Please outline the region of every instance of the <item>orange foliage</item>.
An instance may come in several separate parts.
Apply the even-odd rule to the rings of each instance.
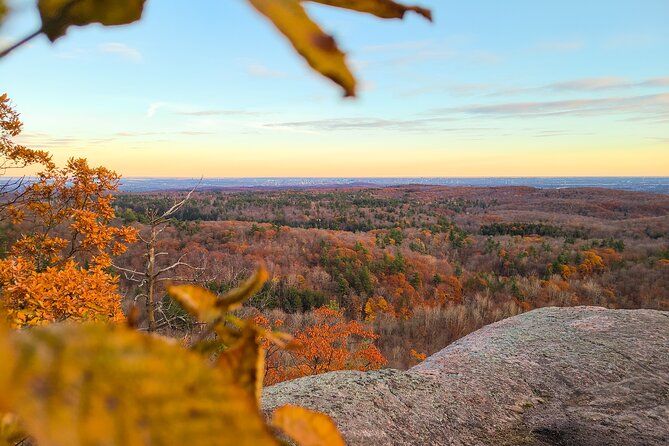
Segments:
[[[582,275],[586,276],[591,275],[596,272],[603,270],[605,266],[602,257],[598,254],[592,250],[588,250],[583,252],[583,260],[579,266],[579,271]]]
[[[116,279],[105,270],[111,266],[111,255],[121,255],[125,250],[127,244],[136,240],[136,231],[128,227],[115,227],[111,224],[114,217],[111,192],[116,191],[120,176],[104,167],[90,168],[85,159],[70,159],[64,168],[57,168],[48,154],[15,145],[8,138],[20,134],[21,123],[4,94],[0,99],[0,123],[2,128],[1,153],[5,161],[3,167],[19,167],[37,163],[45,166],[36,181],[20,191],[21,200],[3,196],[3,203],[14,224],[23,224],[21,237],[11,248],[7,257],[0,261],[0,288],[9,319],[14,326],[35,325],[66,319],[122,319],[120,299],[116,289]]]
[[[425,360],[427,357],[426,353],[420,353],[416,351],[416,350],[412,348],[410,351],[410,354],[413,359],[417,362],[421,362]]]
[[[372,321],[376,319],[377,313],[387,314],[393,317],[397,317],[395,311],[393,307],[385,298],[379,296],[377,297],[373,297],[367,300],[364,308],[365,314],[365,320]]]
[[[80,267],[72,260],[67,261],[63,267],[48,267],[44,272],[37,272],[29,261],[20,257],[14,257],[0,262],[0,283],[3,289],[2,296],[8,319],[14,327],[29,325],[40,325],[66,319],[78,320],[107,319],[114,321],[124,320],[120,304],[120,297],[117,293],[115,281],[106,273],[98,267],[88,270]]]
[[[288,352],[289,358],[284,364],[279,355],[268,352],[265,382],[269,385],[282,381],[309,375],[319,374],[337,370],[375,370],[386,364],[387,360],[372,342],[379,337],[356,321],[346,321],[342,311],[322,306],[313,313],[316,320],[315,324],[296,333],[294,337],[298,347]],[[256,321],[262,326],[267,326],[269,321],[261,315]]]
[[[563,279],[567,280],[568,279],[577,271],[576,267],[570,265],[564,264],[560,266],[560,273]]]

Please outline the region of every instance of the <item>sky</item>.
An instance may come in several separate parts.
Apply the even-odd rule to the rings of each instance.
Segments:
[[[462,1],[422,0],[416,2],[433,10],[434,24],[409,14],[404,20],[387,20],[321,5],[306,5],[310,15],[339,41],[361,86],[358,99],[343,99],[339,87],[313,73],[282,36],[243,0],[201,0],[196,2],[148,0],[142,21],[128,26],[108,28],[94,26],[72,29],[53,45],[43,36],[0,61],[0,92],[7,92],[21,114],[25,132],[16,140],[30,147],[49,150],[60,163],[72,156],[88,158],[91,163],[111,168],[125,176],[230,177],[467,177],[494,176],[669,176],[669,0]],[[32,1],[14,1],[15,12],[0,29],[1,48],[39,27]]]

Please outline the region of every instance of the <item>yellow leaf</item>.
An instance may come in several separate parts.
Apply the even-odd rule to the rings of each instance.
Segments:
[[[11,413],[6,413],[4,414],[0,413],[0,445],[16,445],[21,443],[27,436],[20,421],[17,416]]]
[[[261,265],[253,275],[238,287],[227,292],[226,294],[219,298],[217,305],[225,311],[229,311],[238,307],[246,300],[250,298],[260,290],[268,278],[268,271]]]
[[[128,24],[140,19],[143,11],[145,0],[38,0],[38,6],[42,22],[42,30],[52,42],[65,34],[69,25],[82,26],[94,23],[100,23],[107,26]]]
[[[346,64],[345,55],[339,49],[333,37],[322,31],[317,24],[310,19],[299,0],[248,0],[252,5],[272,22],[280,32],[286,36],[299,54],[303,56],[313,69],[332,80],[343,88],[345,96],[355,96],[356,90],[356,81]]]
[[[197,318],[200,322],[210,323],[215,321],[221,317],[223,313],[217,305],[217,296],[204,288],[187,284],[183,285],[169,286],[167,289],[168,294],[172,297],[188,312]]]
[[[184,309],[197,318],[200,322],[211,323],[220,320],[226,313],[238,307],[246,300],[251,297],[262,288],[268,277],[268,273],[264,267],[259,267],[257,271],[248,279],[238,287],[219,297],[204,288],[188,284],[184,285],[169,286],[166,291],[185,308]]]
[[[289,405],[279,407],[275,410],[272,416],[272,425],[281,429],[293,440],[301,446],[344,446],[345,444],[339,433],[333,420],[327,415],[309,410],[301,407]]]
[[[10,330],[4,318],[0,316],[0,358],[3,358],[0,362],[0,414],[10,411],[10,404],[8,395],[1,390],[12,386],[11,385],[12,378],[10,369],[15,366],[15,359],[13,353],[13,349],[8,337],[9,337]],[[0,305],[0,312],[6,311],[4,307]]]
[[[217,361],[217,365],[226,382],[237,385],[245,390],[259,402],[261,394],[264,376],[265,358],[265,352],[259,345],[257,341],[258,335],[258,331],[252,326],[247,324],[247,326],[243,328],[240,340],[233,346],[221,353]]]
[[[88,323],[84,324],[58,324],[13,333],[9,338],[12,350],[0,363],[0,376],[12,376],[11,383],[0,381],[0,395],[7,400],[11,412],[17,414],[23,422],[26,430],[40,446],[144,445],[165,446],[189,444],[198,445],[277,445],[258,410],[256,401],[238,386],[228,383],[218,370],[208,365],[201,357],[166,339],[118,326]]]
[[[8,8],[5,3],[4,0],[0,0],[0,23],[1,25],[8,12]]]
[[[431,10],[417,6],[408,6],[397,3],[391,0],[306,0],[309,1],[352,10],[369,13],[381,18],[403,18],[406,12],[411,11],[421,15],[432,22]]]

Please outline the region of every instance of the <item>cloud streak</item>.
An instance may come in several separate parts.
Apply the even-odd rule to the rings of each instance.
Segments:
[[[507,117],[535,117],[560,116],[589,116],[628,113],[654,118],[669,115],[669,93],[647,95],[599,98],[591,98],[551,101],[511,102],[492,104],[474,104],[465,106],[433,109],[432,113],[442,115],[457,115],[462,114],[472,116]]]
[[[105,43],[98,46],[98,50],[104,53],[116,55],[122,58],[136,62],[140,62],[144,59],[140,51],[136,49],[121,43],[109,42],[110,43]]]
[[[541,42],[537,44],[536,48],[543,51],[554,52],[570,52],[579,50],[585,47],[585,43],[581,40],[571,40],[569,41],[561,41],[545,42]]]
[[[457,127],[447,126],[446,123],[458,121],[455,117],[437,117],[406,119],[389,119],[370,117],[361,117],[359,118],[337,118],[262,124],[262,128],[269,129],[279,129],[284,130],[288,129],[308,131],[312,133],[346,131],[373,131],[380,130],[427,133],[432,132],[474,132],[499,130],[498,128],[473,126],[469,127]]]
[[[260,116],[268,114],[264,112],[242,110],[230,109],[211,109],[209,110],[183,111],[178,111],[174,113],[187,116],[198,116],[202,117],[215,116]]]

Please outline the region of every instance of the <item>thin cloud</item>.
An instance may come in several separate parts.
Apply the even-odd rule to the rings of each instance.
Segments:
[[[341,118],[273,123],[265,124],[261,127],[272,129],[299,129],[314,132],[351,131],[369,131],[380,130],[403,131],[436,132],[475,132],[497,130],[497,128],[483,127],[448,127],[443,124],[457,120],[456,118],[444,117],[417,118],[415,119],[388,119],[368,117],[361,117],[359,118]]]
[[[149,119],[154,117],[159,110],[164,108],[170,106],[170,104],[166,102],[154,102],[150,104],[149,105],[147,109],[146,116]]]
[[[440,108],[431,110],[436,114],[463,114],[473,116],[508,117],[541,117],[561,115],[582,116],[591,115],[607,115],[621,113],[628,113],[642,115],[648,117],[655,118],[669,114],[669,93],[647,95],[599,98],[590,98],[553,101],[513,102],[490,104],[476,104],[460,107]]]
[[[669,86],[669,76],[665,76],[667,77],[659,77],[650,79],[640,82],[636,84],[637,86],[646,87],[665,87]]]
[[[213,109],[209,110],[183,111],[176,111],[175,114],[190,116],[238,116],[242,115],[247,116],[257,116],[266,115],[267,113],[262,112],[242,110],[228,109]]]
[[[265,78],[285,78],[289,77],[288,73],[282,71],[276,70],[271,69],[264,65],[257,62],[250,62],[245,66],[245,70],[247,74],[254,77]]]
[[[144,59],[140,51],[136,49],[126,45],[122,43],[111,42],[109,43],[105,43],[98,46],[98,50],[104,53],[112,54],[135,62],[140,62]]]
[[[625,78],[619,77],[600,77],[596,78],[588,78],[550,84],[544,88],[559,91],[589,91],[611,89],[625,88],[632,85]]]
[[[138,137],[155,136],[176,135],[180,135],[195,136],[213,134],[213,132],[201,131],[175,131],[173,132],[118,132],[114,134],[115,137],[132,138]]]
[[[571,92],[592,92],[621,90],[639,88],[660,88],[669,86],[669,77],[661,77],[651,78],[640,81],[633,81],[626,78],[613,76],[606,77],[597,77],[577,79],[566,81],[557,82],[541,86],[531,87],[500,88],[488,95],[492,97],[499,96],[514,96],[531,93],[554,92],[564,93]]]
[[[581,40],[571,40],[569,41],[561,41],[545,42],[541,42],[537,44],[536,48],[543,51],[552,52],[570,52],[579,50],[585,47],[585,43]]]
[[[264,127],[272,128],[276,127],[283,128],[300,128],[315,131],[363,130],[370,129],[390,128],[407,130],[412,129],[424,128],[429,119],[413,120],[381,119],[375,118],[339,118],[335,119],[328,119],[304,121],[298,121],[277,123],[265,124]]]

